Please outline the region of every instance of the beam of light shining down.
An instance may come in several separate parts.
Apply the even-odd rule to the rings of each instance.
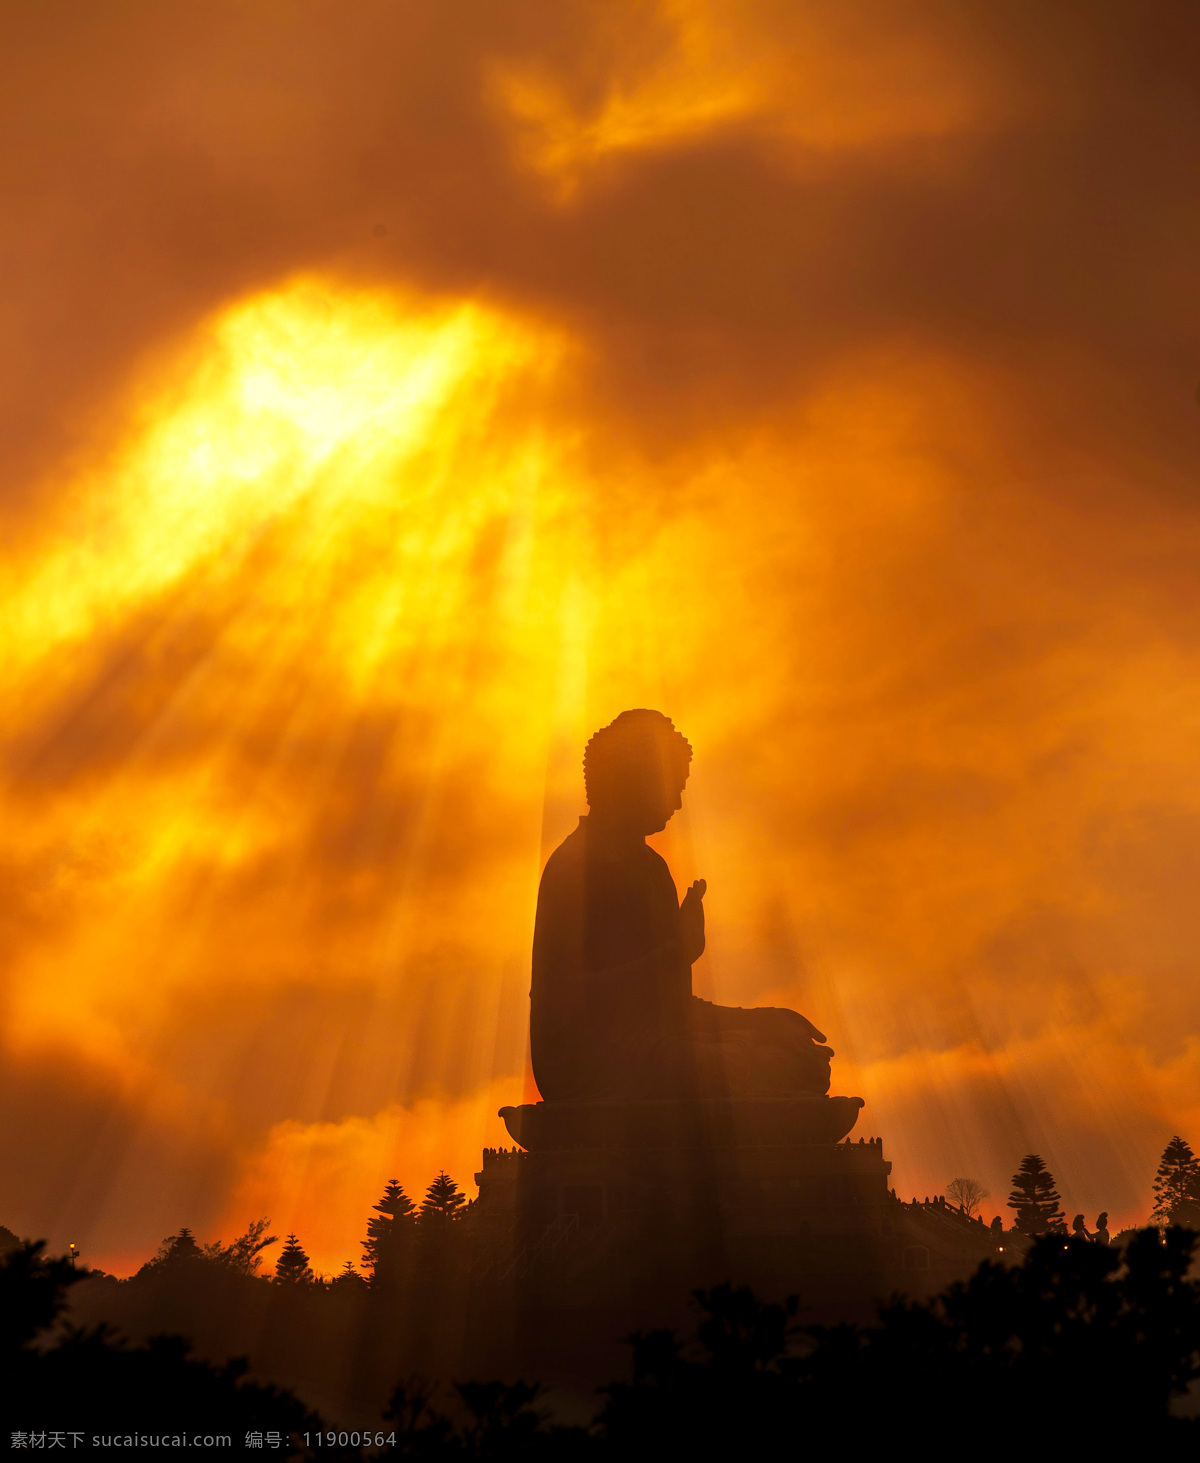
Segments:
[[[23,945],[11,970],[6,1039],[17,1052],[60,1046],[86,1058],[149,1120],[233,1153],[286,1151],[295,1102],[312,1118],[355,1112],[340,1140],[365,1153],[346,1190],[356,1229],[382,1176],[411,1168],[415,1149],[399,1153],[385,1115],[426,1083],[465,1092],[519,1073],[523,1037],[496,1048],[496,985],[526,931],[556,681],[564,671],[553,626],[581,557],[561,521],[578,490],[565,454],[539,423],[539,384],[563,357],[561,340],[466,303],[440,309],[304,280],[224,312],[162,393],[143,382],[129,437],[72,485],[60,518],[36,549],[4,565],[4,698],[9,723],[23,727],[10,797],[21,863],[43,868],[44,936]],[[434,1168],[478,1148],[492,1094],[429,1124],[420,1142]],[[127,1134],[104,1200],[120,1208],[144,1179],[136,1135]],[[459,992],[450,1010],[430,1009],[421,983]],[[182,1196],[167,1191],[155,1227],[173,1221]],[[62,1200],[70,1208],[97,1176],[90,1166]],[[402,991],[414,962],[422,969],[412,1010]],[[502,816],[500,839],[473,808]],[[254,1157],[239,1182],[256,1193]],[[385,1135],[364,1150],[361,1131]],[[91,1193],[87,1219],[102,1230]]]
[[[1020,676],[971,650],[976,605],[945,548],[961,513],[960,483],[927,439],[975,441],[991,429],[969,371],[932,353],[866,354],[833,372],[801,409],[737,438],[699,439],[653,465],[590,418],[572,389],[579,343],[535,320],[470,301],[435,301],[306,277],[227,309],[136,385],[113,441],[59,486],[54,509],[1,565],[7,886],[13,889],[3,1040],[30,1088],[87,1095],[96,1121],[64,1148],[48,1105],[44,1168],[32,1157],[23,1229],[80,1230],[94,1262],[134,1263],[170,1228],[233,1232],[264,1212],[329,1270],[356,1253],[366,1213],[389,1176],[418,1189],[444,1164],[467,1183],[482,1143],[502,1137],[494,1110],[522,1093],[529,944],[539,859],[582,811],[578,756],[588,733],[627,705],[662,705],[698,748],[685,810],[662,839],[678,881],[710,879],[711,946],[697,985],[729,1003],[797,1004],[834,1036],[836,1089],[868,1097],[865,1131],[881,1131],[914,1188],[935,1191],[964,1164],[991,1184],[1029,1147],[1119,1185],[1161,1114],[1194,1111],[1195,1046],[1148,1057],[1122,1034],[1139,1013],[1110,952],[1080,975],[1071,920],[1091,918],[1103,886],[1080,830],[1113,803],[1113,747],[1144,770],[1184,754],[1134,687],[1175,684],[1180,672],[1142,651],[1053,638]],[[1042,771],[1082,727],[1098,746],[1054,783]],[[1026,553],[1019,530],[996,520],[994,576]],[[1077,692],[1065,721],[1049,693],[1067,677]],[[1051,594],[1029,609],[1057,626],[1062,606]]]

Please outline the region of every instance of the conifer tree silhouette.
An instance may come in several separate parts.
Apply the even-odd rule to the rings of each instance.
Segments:
[[[366,1287],[366,1281],[354,1264],[353,1260],[347,1260],[342,1269],[332,1280],[331,1285],[341,1290]]]
[[[164,1265],[174,1266],[188,1261],[198,1260],[204,1257],[204,1253],[190,1228],[184,1226],[178,1233],[165,1237],[154,1257],[143,1266],[141,1270],[146,1270]]]
[[[414,1225],[415,1207],[397,1180],[393,1179],[387,1185],[381,1199],[374,1207],[378,1214],[368,1220],[367,1239],[362,1242],[364,1250],[364,1267],[370,1271],[374,1284],[387,1284],[398,1276]]]
[[[1014,1228],[1030,1237],[1052,1231],[1066,1231],[1065,1213],[1059,1208],[1060,1197],[1055,1188],[1054,1180],[1040,1156],[1031,1153],[1025,1157],[1012,1179],[1013,1188],[1007,1202],[1015,1212]]]
[[[418,1214],[418,1219],[423,1228],[440,1229],[461,1218],[466,1200],[465,1195],[460,1192],[456,1183],[442,1170],[428,1188]]]
[[[1155,1223],[1163,1225],[1177,1223],[1200,1229],[1200,1163],[1187,1142],[1178,1135],[1170,1140],[1163,1152],[1153,1183],[1154,1203],[1152,1218]]]
[[[296,1285],[314,1283],[315,1277],[310,1266],[309,1258],[299,1243],[295,1233],[289,1233],[276,1265],[275,1280],[279,1283]]]

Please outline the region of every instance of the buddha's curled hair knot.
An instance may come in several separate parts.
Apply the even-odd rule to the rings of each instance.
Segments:
[[[691,746],[669,718],[656,710],[634,709],[623,712],[608,725],[596,732],[586,746],[584,757],[584,778],[589,804],[594,803],[596,796],[653,772],[681,785],[686,780],[692,755]]]

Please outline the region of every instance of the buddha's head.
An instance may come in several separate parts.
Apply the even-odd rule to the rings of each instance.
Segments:
[[[640,836],[660,831],[682,804],[682,792],[688,777],[692,747],[667,717],[654,710],[639,709],[626,711],[592,737],[585,750],[584,773],[589,810],[596,820]]]

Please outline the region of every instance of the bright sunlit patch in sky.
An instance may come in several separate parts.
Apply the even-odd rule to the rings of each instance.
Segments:
[[[228,572],[250,552],[257,537],[303,504],[318,533],[352,506],[388,498],[395,509],[429,492],[426,475],[405,475],[404,465],[429,445],[444,413],[463,410],[461,395],[468,382],[505,376],[534,349],[533,337],[471,305],[420,313],[387,296],[338,294],[313,281],[304,281],[230,310],[212,328],[208,350],[167,399],[155,400],[151,382],[134,406],[143,428],[97,475],[87,474],[68,496],[57,533],[31,570],[22,564],[8,566],[6,651],[11,655],[44,656],[59,641],[88,635],[120,615],[126,606],[168,588],[196,568]]]

